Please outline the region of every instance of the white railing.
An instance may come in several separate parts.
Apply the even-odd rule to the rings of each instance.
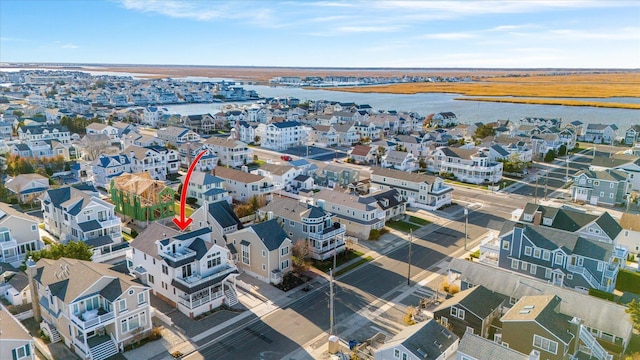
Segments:
[[[121,225],[122,223],[120,219],[113,219],[111,220],[98,220],[101,225],[103,228],[112,226],[117,225]]]
[[[196,252],[188,248],[184,247],[179,249],[180,252],[172,252],[166,251],[159,255],[167,257],[174,261],[178,261],[192,256],[196,255]]]
[[[586,346],[590,349],[593,356],[600,360],[611,360],[614,356],[607,353],[607,352],[597,341],[589,332],[587,328],[583,325],[580,325],[579,336],[580,340],[584,342]]]
[[[71,314],[71,320],[78,326],[82,329],[85,330],[101,325],[114,319],[115,317],[115,312],[111,311],[111,312],[98,316],[95,318],[85,321],[78,318],[75,314]]]
[[[225,295],[222,290],[220,290],[212,293],[201,298],[195,300],[191,300],[189,296],[185,297],[179,296],[178,300],[180,304],[190,309],[193,309],[202,305],[206,304],[211,301],[219,298]]]
[[[176,281],[181,283],[188,287],[192,287],[200,284],[204,282],[208,281],[212,278],[222,276],[236,271],[236,267],[230,267],[222,271],[216,272],[210,275],[203,277],[199,275],[193,275],[187,278],[175,278]]]
[[[588,269],[582,266],[568,265],[567,266],[567,270],[571,272],[583,275],[583,276],[592,287],[598,289],[602,290],[602,286],[601,286],[599,281],[594,277]]]

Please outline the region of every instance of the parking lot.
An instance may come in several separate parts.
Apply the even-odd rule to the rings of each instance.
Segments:
[[[304,158],[308,157],[308,158],[321,161],[331,161],[335,159],[342,159],[347,157],[347,153],[339,148],[323,148],[311,146],[298,146],[296,147],[292,147],[282,152],[283,153]]]

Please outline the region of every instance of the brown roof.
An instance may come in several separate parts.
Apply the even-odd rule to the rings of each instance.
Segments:
[[[351,153],[352,156],[367,156],[371,150],[371,148],[370,146],[360,145],[356,145],[353,149]]]
[[[622,228],[626,230],[639,231],[640,231],[640,214],[635,214],[623,213],[619,223]]]
[[[7,311],[6,311],[4,307],[0,307],[0,318],[2,321],[2,330],[0,333],[0,340],[25,340],[29,341],[33,339],[32,338],[24,326]]]
[[[220,166],[213,169],[213,175],[222,178],[226,180],[233,180],[245,183],[251,183],[260,181],[264,179],[264,176],[257,175],[242,171],[224,167]]]

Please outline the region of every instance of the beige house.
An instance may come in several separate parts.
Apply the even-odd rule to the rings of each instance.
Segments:
[[[227,245],[231,250],[237,263],[238,268],[250,275],[267,283],[279,284],[287,273],[292,270],[291,252],[292,242],[277,221],[272,219],[262,223],[255,224],[228,235],[227,236]]]
[[[0,326],[2,330],[0,333],[0,359],[31,360],[36,359],[33,344],[33,338],[25,327],[8,311],[0,304],[0,318],[2,322]]]
[[[56,260],[42,259],[36,263],[30,258],[27,262],[27,270],[33,294],[34,319],[41,324],[41,328],[53,342],[62,341],[82,359],[103,360],[123,350],[124,346],[148,335],[152,327],[149,288],[128,275],[113,270],[111,265],[65,258]]]
[[[224,188],[228,191],[234,201],[247,202],[254,196],[265,196],[269,201],[272,196],[272,193],[276,188],[267,177],[229,168],[218,166],[213,171],[213,175],[224,180]]]
[[[630,253],[636,254],[636,256],[640,254],[640,214],[623,213],[619,223],[622,229],[618,235],[615,240],[616,244],[626,246]]]
[[[336,221],[346,226],[346,234],[350,236],[354,236],[360,239],[368,239],[371,230],[383,228],[385,224],[386,213],[379,205],[375,197],[371,196],[364,197],[332,190],[324,189],[314,195],[313,201],[315,206],[325,211],[335,214],[337,218]]]
[[[50,188],[49,179],[39,174],[34,173],[32,174],[20,174],[7,181],[5,187],[11,192],[17,195],[20,202],[23,203],[29,203],[34,201],[43,193]]]

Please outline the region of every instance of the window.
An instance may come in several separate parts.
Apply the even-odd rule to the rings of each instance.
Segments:
[[[614,187],[614,183],[610,183],[610,189],[613,189]]]
[[[602,262],[598,262],[597,269],[599,272],[603,271],[604,265],[604,263]]]
[[[603,198],[604,198],[604,193],[602,190],[600,193],[600,197]]]
[[[525,249],[525,255],[530,256],[531,256],[532,252],[532,247],[528,246],[526,246]]]
[[[288,259],[281,262],[281,268],[279,269],[283,270],[288,268],[289,266],[289,261]]]
[[[560,265],[562,265],[563,261],[563,254],[559,253],[556,253],[555,258],[555,264]]]
[[[548,339],[535,334],[534,335],[533,342],[533,346],[535,347],[554,354],[557,354],[558,343],[554,341]]]
[[[262,250],[262,257],[266,257],[266,250]]]
[[[289,247],[288,246],[281,248],[281,255],[284,256],[288,255],[289,251]]]
[[[545,278],[550,279],[552,274],[552,273],[551,269],[545,269]]]
[[[519,263],[520,262],[516,259],[512,259],[511,268],[514,269],[518,269]]]
[[[466,331],[464,332],[474,334],[474,329],[471,327],[467,326],[466,329]]]
[[[537,265],[533,264],[530,267],[530,273],[535,275],[537,272]]]
[[[573,275],[571,274],[567,274],[567,278],[568,280],[572,280],[573,279]]]
[[[148,281],[149,283],[154,284],[155,280],[153,275],[149,274],[148,275]]]
[[[145,294],[144,292],[140,292],[138,295],[138,305],[144,304],[145,302]]]
[[[262,264],[262,270],[265,271],[266,271],[266,264]]]
[[[248,245],[242,245],[242,263],[246,265],[250,265],[250,250]]]
[[[405,354],[403,351],[402,356],[402,360],[408,360],[408,356],[406,352]]]
[[[521,269],[526,271],[528,267],[528,263],[524,262],[521,262]]]
[[[125,311],[127,310],[126,299],[122,299],[118,301],[118,311],[121,312]]]
[[[166,265],[162,265],[162,273],[166,275],[168,275],[168,267]]]
[[[457,308],[452,306],[450,311],[450,315],[459,319],[464,320],[465,316],[465,310]]]
[[[599,186],[599,182],[600,181],[596,180],[594,181],[593,182],[594,187],[595,186]]]
[[[509,246],[510,244],[509,242],[505,240],[506,241],[503,241],[502,249],[505,250],[509,250]]]
[[[37,227],[34,223],[32,226],[31,224],[31,231],[36,231]]]
[[[394,357],[396,358],[400,358],[400,350],[396,349],[394,349]]]
[[[146,324],[146,311],[141,312],[130,316],[125,319],[121,319],[121,333],[126,333],[134,330],[140,327],[144,328]]]
[[[21,359],[27,357],[31,355],[31,348],[29,344],[26,344],[22,346],[12,350],[12,354],[14,359]]]
[[[533,252],[533,256],[536,258],[540,258],[541,254],[541,249],[537,249],[536,247]]]

